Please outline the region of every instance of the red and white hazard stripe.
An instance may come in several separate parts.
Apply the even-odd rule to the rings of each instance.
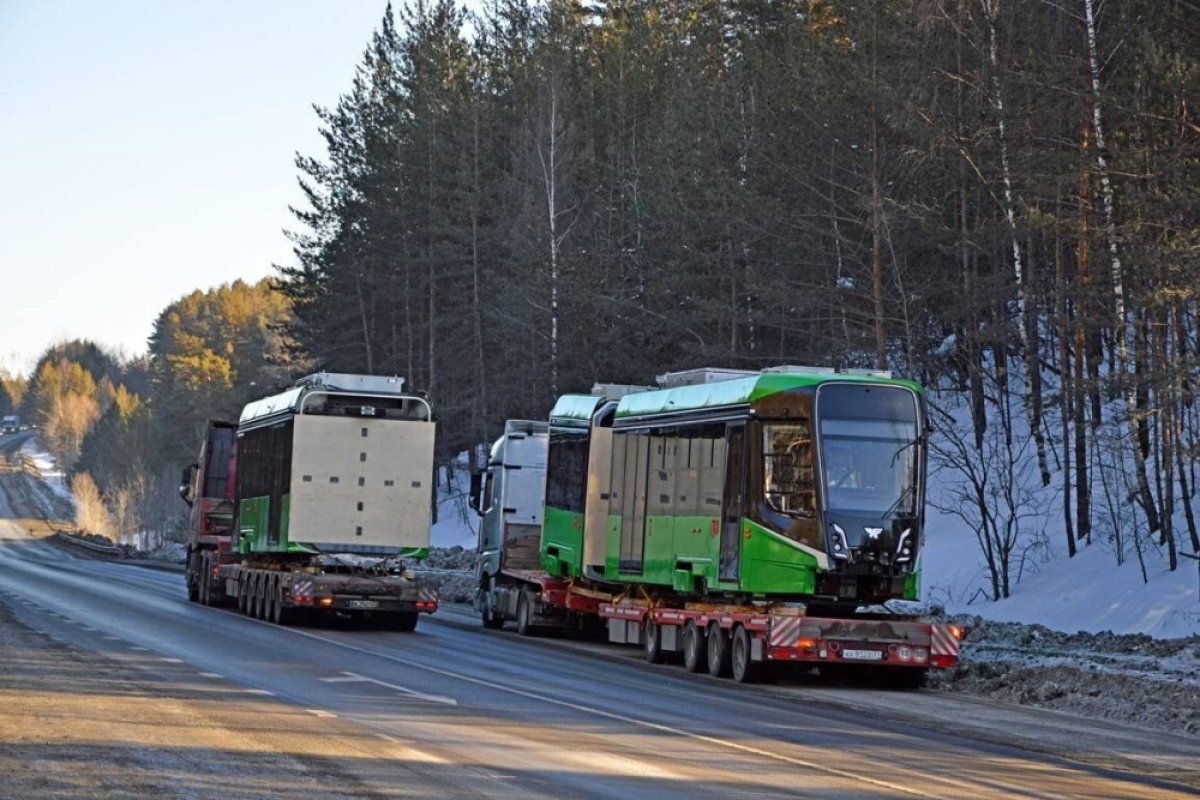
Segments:
[[[950,626],[933,624],[931,628],[931,654],[935,656],[949,656],[958,658],[960,647],[958,639]]]

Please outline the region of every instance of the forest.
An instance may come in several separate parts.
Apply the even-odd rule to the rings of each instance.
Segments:
[[[1098,538],[1121,559],[1158,552],[1172,570],[1200,552],[1195,496],[1200,448],[1198,288],[1200,281],[1200,118],[1200,9],[1193,0],[485,0],[475,13],[450,0],[413,1],[388,9],[365,47],[355,78],[335,106],[315,108],[327,152],[298,154],[293,263],[282,264],[241,328],[228,308],[201,323],[217,290],[180,301],[160,317],[148,356],[123,380],[93,368],[92,381],[125,386],[141,400],[99,399],[90,437],[67,444],[94,476],[107,474],[87,442],[118,425],[137,425],[139,402],[153,410],[158,468],[186,460],[197,421],[305,368],[399,374],[429,392],[438,406],[442,463],[498,434],[505,418],[544,418],[555,396],[600,382],[647,384],[664,371],[701,366],[754,368],[777,364],[889,369],[928,386],[935,426],[934,461],[950,490],[948,505],[975,529],[997,599],[1010,593],[1015,569],[1051,515],[1071,554]],[[36,397],[41,365],[25,395]]]

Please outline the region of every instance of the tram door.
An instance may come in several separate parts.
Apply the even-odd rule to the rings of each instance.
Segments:
[[[737,581],[739,574],[742,514],[745,507],[746,465],[746,455],[745,424],[728,424],[726,432],[727,449],[719,559],[719,578],[723,581]]]

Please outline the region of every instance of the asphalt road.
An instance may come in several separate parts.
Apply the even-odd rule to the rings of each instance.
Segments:
[[[268,704],[283,721],[299,712],[296,737],[311,737],[312,722],[328,726],[329,737],[371,739],[387,750],[331,756],[329,768],[371,787],[370,797],[711,798],[1168,798],[1197,796],[1196,747],[1158,734],[1087,723],[1052,714],[919,694],[796,687],[746,687],[685,675],[678,667],[646,665],[627,649],[516,637],[515,633],[483,631],[466,613],[450,611],[442,620],[424,618],[415,634],[317,628],[290,629],[187,603],[180,574],[74,556],[24,533],[0,498],[0,599],[20,624],[97,658],[123,663],[148,680],[169,676],[177,686],[204,683],[230,714],[246,703]],[[203,769],[174,766],[172,785],[179,796],[205,797]],[[275,773],[261,797],[291,797],[287,775]],[[205,743],[213,758],[242,745]],[[1027,735],[1031,749],[1004,744],[1008,735]],[[287,723],[274,722],[269,734],[286,742]],[[95,757],[106,758],[113,741],[95,741]],[[1092,737],[1103,744],[1089,746],[1062,737]],[[161,702],[174,702],[170,691],[158,691]],[[243,729],[238,738],[267,734]]]

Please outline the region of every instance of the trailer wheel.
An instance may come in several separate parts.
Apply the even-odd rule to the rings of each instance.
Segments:
[[[531,602],[528,591],[522,590],[518,598],[517,617],[517,629],[519,634],[523,636],[528,636],[532,635],[533,627],[531,619],[532,615]]]
[[[267,616],[266,581],[260,577],[255,581],[254,590],[255,607],[254,608],[254,617],[261,620],[265,620]]]
[[[664,655],[661,645],[661,631],[660,626],[655,623],[648,620],[645,625],[644,630],[644,649],[645,657],[648,663],[655,664],[662,663],[664,659]]]
[[[502,628],[504,624],[504,618],[496,613],[494,598],[494,578],[489,577],[488,582],[480,586],[481,597],[480,602],[482,623],[484,628],[492,630],[497,630]]]
[[[247,615],[247,600],[246,585],[244,581],[240,581],[238,584],[238,595],[236,600],[238,614]]]
[[[730,674],[731,660],[729,637],[717,622],[711,622],[708,628],[707,640],[708,671],[712,677],[725,677]]]
[[[285,606],[284,601],[284,588],[281,584],[277,584],[274,600],[274,620],[275,624],[283,626],[289,626],[293,624],[295,615],[293,608]]]
[[[683,633],[683,642],[684,664],[686,671],[693,673],[697,673],[705,670],[707,662],[707,653],[703,633],[693,620],[688,620],[685,625]]]
[[[731,646],[731,666],[733,679],[740,683],[753,683],[759,681],[762,663],[752,661],[752,642],[750,634],[743,625],[738,625],[734,631]]]

